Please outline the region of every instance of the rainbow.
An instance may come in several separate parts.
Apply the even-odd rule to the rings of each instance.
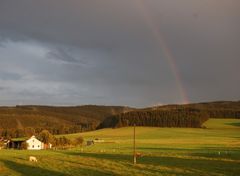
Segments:
[[[183,104],[188,104],[189,102],[189,100],[186,91],[182,82],[183,82],[178,68],[176,62],[172,53],[170,49],[167,45],[161,32],[159,28],[155,22],[154,24],[154,21],[144,3],[143,0],[135,0],[136,4],[143,16],[146,23],[152,32],[153,35],[156,39],[156,41],[159,46],[163,52],[172,72],[173,76],[174,76],[177,88],[179,92],[180,97]]]

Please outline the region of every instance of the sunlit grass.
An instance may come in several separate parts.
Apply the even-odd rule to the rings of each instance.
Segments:
[[[136,127],[137,141],[137,151],[143,153],[143,157],[138,159],[138,164],[134,166],[132,163],[132,137],[133,131],[132,127],[116,129],[106,129],[90,132],[67,135],[66,137],[72,138],[83,136],[85,140],[88,140],[97,138],[104,139],[106,143],[95,144],[91,146],[85,146],[68,150],[51,151],[29,151],[7,150],[0,150],[0,175],[10,175],[14,176],[27,175],[75,175],[148,175],[188,175],[186,176],[194,175],[238,175],[240,172],[240,127],[238,126],[240,120],[234,119],[211,119],[205,123],[206,129],[180,128],[160,128]],[[38,163],[30,163],[27,158],[32,155],[38,157]]]

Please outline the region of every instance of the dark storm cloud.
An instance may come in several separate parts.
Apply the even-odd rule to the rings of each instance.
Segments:
[[[33,104],[120,104],[136,106],[142,106],[163,103],[171,103],[182,102],[177,83],[163,47],[159,43],[157,33],[163,38],[164,45],[169,50],[178,69],[179,76],[190,101],[227,100],[240,99],[239,91],[240,87],[239,67],[240,63],[240,21],[240,0],[204,0],[200,1],[190,0],[123,0],[119,1],[107,0],[40,0],[0,0],[0,86],[5,85],[8,89],[0,89],[1,100],[0,104],[14,104],[18,103]]]
[[[26,0],[24,1],[1,1],[1,5],[0,9],[1,17],[0,16],[2,33],[6,34],[11,33],[13,38],[22,40],[23,37],[35,38],[39,40],[54,42],[59,43],[59,42],[77,45],[83,47],[91,47],[89,48],[98,47],[110,47],[116,43],[123,45],[125,43],[119,43],[124,40],[125,40],[129,37],[134,37],[137,28],[145,25],[135,25],[134,19],[139,21],[139,18],[136,13],[137,9],[131,7],[132,2],[125,1],[120,2],[108,0],[98,1],[85,1],[73,0],[67,1],[63,0],[55,1],[32,1]],[[125,9],[125,13],[123,13],[122,9]]]
[[[51,59],[54,59],[66,62],[74,63],[78,62],[75,58],[69,55],[61,49],[60,49],[56,51],[51,51],[47,53],[47,57]]]
[[[61,61],[65,63],[85,65],[87,64],[83,61],[79,59],[77,59],[72,56],[68,53],[62,49],[60,48],[53,50],[48,52],[46,55],[47,58],[56,60]]]
[[[21,75],[15,73],[7,72],[0,71],[0,79],[5,80],[19,80],[21,77]]]
[[[8,89],[5,87],[0,87],[0,91]]]

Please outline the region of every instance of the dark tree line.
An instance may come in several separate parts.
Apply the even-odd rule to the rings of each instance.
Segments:
[[[211,119],[212,118],[233,118],[240,119],[240,109],[239,111],[237,110],[223,110],[219,109],[221,110],[207,110],[205,111]]]
[[[38,134],[37,137],[38,139],[46,144],[51,143],[54,147],[55,148],[68,148],[74,146],[82,145],[84,141],[84,139],[80,136],[72,140],[64,136],[58,137],[56,137],[53,135],[47,130],[44,130]]]
[[[183,127],[200,128],[204,122],[210,118],[240,118],[240,111],[232,110],[206,110],[191,108],[186,108],[182,107],[180,108],[168,109],[160,110],[162,109],[153,110],[131,111],[133,112],[124,113],[106,118],[97,128],[109,128],[109,127],[113,128],[129,126],[133,126],[135,124],[138,126],[142,126],[165,127]]]
[[[69,126],[50,126],[45,128],[43,127],[29,127],[20,129],[12,128],[0,129],[0,137],[8,138],[8,139],[12,138],[29,137],[33,135],[37,135],[43,131],[44,130],[48,130],[51,134],[55,135],[62,134],[69,134],[92,130],[96,129],[96,125],[89,123],[90,124],[85,124]]]

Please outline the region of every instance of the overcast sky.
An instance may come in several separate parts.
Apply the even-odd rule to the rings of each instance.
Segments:
[[[139,107],[161,104],[227,100],[240,100],[240,0],[235,0],[0,0],[0,105],[36,104],[57,105],[79,105],[86,104],[125,105]]]

